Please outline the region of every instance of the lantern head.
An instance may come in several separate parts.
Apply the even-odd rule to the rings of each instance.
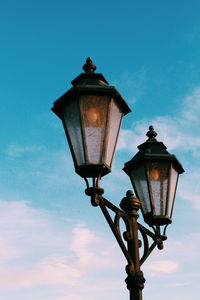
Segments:
[[[130,112],[130,109],[127,104],[118,92],[114,86],[109,86],[103,75],[95,72],[96,67],[89,57],[82,69],[86,72],[81,74],[76,78],[72,82],[73,87],[57,100],[54,103],[52,110],[62,121],[73,158],[76,172],[83,177],[100,177],[105,175],[110,172],[119,132],[123,116]]]
[[[175,155],[169,153],[166,147],[163,143],[156,140],[157,133],[154,130],[153,126],[150,126],[147,134],[148,140],[144,143],[138,146],[139,151],[132,159],[125,164],[124,170],[129,176],[137,196],[140,199],[144,221],[151,226],[156,225],[163,225],[171,223],[172,214],[175,196],[179,174],[184,172],[183,168],[175,156]]]

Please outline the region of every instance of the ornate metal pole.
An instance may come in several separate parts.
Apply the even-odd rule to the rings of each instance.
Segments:
[[[140,242],[138,239],[138,230],[137,219],[139,216],[137,212],[140,207],[140,201],[134,196],[132,191],[127,191],[126,196],[121,202],[120,206],[125,213],[128,217],[130,226],[129,232],[125,233],[124,237],[127,242],[128,251],[134,264],[128,264],[126,268],[126,273],[127,271],[128,276],[125,281],[130,292],[130,300],[142,300],[142,290],[144,287],[145,278],[144,280],[143,272],[140,269],[140,263],[139,252]]]

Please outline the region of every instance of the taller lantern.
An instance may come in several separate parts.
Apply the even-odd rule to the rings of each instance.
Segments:
[[[114,86],[109,86],[108,83],[102,74],[94,72],[96,68],[91,59],[87,58],[86,63],[83,67],[84,73],[81,74],[71,82],[73,87],[57,100],[54,103],[52,110],[62,121],[68,141],[72,155],[76,172],[83,177],[100,177],[105,175],[110,172],[117,141],[122,120],[122,117],[131,111],[127,104]]]

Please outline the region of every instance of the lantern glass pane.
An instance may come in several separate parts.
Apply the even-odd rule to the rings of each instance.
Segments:
[[[142,209],[144,214],[151,212],[151,207],[149,195],[149,191],[148,187],[147,182],[145,167],[142,165],[132,170],[131,171],[131,175],[130,175],[136,194],[139,199],[141,203]]]
[[[85,141],[86,153],[86,157],[87,163],[92,164],[102,164],[102,159],[104,148],[104,143],[106,131],[107,122],[108,108],[110,100],[110,97],[106,96],[94,95],[83,95],[80,99],[80,106],[83,125],[83,133]]]
[[[178,173],[173,167],[172,165],[171,167],[171,171],[170,182],[169,191],[168,200],[167,211],[167,215],[170,219],[172,214],[173,205],[176,189],[178,178]]]
[[[167,194],[168,188],[169,168],[169,162],[164,161],[160,161],[158,162],[148,162],[147,165],[147,171],[149,183],[150,188],[152,205],[154,209],[154,214],[157,216],[165,216],[166,210]]]
[[[121,126],[122,112],[120,108],[117,104],[113,98],[112,101],[110,105],[110,109],[109,126],[107,135],[106,156],[105,162],[110,168],[111,166],[114,154],[117,141],[120,127]]]
[[[75,159],[76,163],[78,166],[83,164],[84,162],[84,156],[83,145],[81,127],[80,115],[79,108],[78,99],[73,99],[69,105],[67,105],[64,111],[64,115],[63,120],[64,127],[68,134],[69,143],[71,144],[71,149],[73,156]]]

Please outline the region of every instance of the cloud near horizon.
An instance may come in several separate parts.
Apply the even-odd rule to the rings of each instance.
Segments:
[[[86,225],[81,223],[57,219],[54,215],[44,210],[31,208],[25,201],[16,201],[10,202],[0,201],[0,259],[0,290],[37,286],[55,285],[78,286],[81,277],[87,279],[87,274],[91,274],[111,269],[115,271],[118,267],[119,255],[113,255],[113,243],[108,240],[102,243],[103,237],[87,228]]]
[[[84,224],[80,222],[72,222],[57,219],[47,211],[38,209],[33,209],[24,201],[19,202],[15,201],[11,202],[0,201],[0,243],[1,247],[0,252],[1,257],[0,284],[0,291],[24,288],[30,288],[36,286],[62,287],[64,286],[70,290],[77,286],[84,288],[85,284],[94,279],[94,274],[100,274],[109,272],[114,273],[122,271],[126,263],[121,254],[117,249],[117,243],[110,239],[112,232],[107,235],[93,232]],[[146,269],[152,274],[173,273],[178,267],[178,263],[170,259],[163,260],[161,257],[154,259],[154,264],[150,267],[146,266]],[[96,282],[96,290],[99,286]]]

